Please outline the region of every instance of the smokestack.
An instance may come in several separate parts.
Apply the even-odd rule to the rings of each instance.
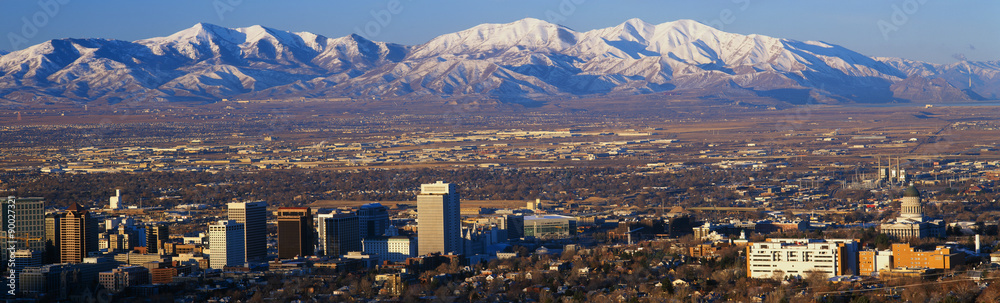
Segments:
[[[975,250],[976,254],[979,254],[980,252],[981,243],[980,240],[980,235],[978,234],[976,234],[975,241]]]
[[[878,169],[877,178],[879,182],[881,182],[883,173],[882,167],[881,160],[880,156],[877,157],[878,165],[877,164]]]

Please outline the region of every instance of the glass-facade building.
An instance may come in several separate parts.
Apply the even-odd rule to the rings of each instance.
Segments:
[[[552,239],[567,238],[576,234],[577,226],[576,218],[567,216],[555,215],[545,215],[541,216],[527,216],[523,217],[523,225],[513,228],[522,227],[522,231],[520,234],[524,237],[533,237],[541,239]]]

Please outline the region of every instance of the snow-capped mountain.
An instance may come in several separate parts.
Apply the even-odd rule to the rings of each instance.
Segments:
[[[1000,98],[1000,61],[973,62],[965,61],[944,65],[894,58],[875,57],[875,59],[885,63],[903,72],[909,77],[917,76],[928,79],[943,79],[952,87],[962,90],[972,99],[986,99],[995,100]]]
[[[193,27],[166,37],[146,39],[132,42],[100,39],[63,39],[53,40],[18,51],[0,57],[0,97],[13,101],[61,99],[116,102],[128,99],[194,101],[212,101],[259,91],[278,86],[315,81],[330,85],[403,59],[408,50],[406,46],[370,41],[355,35],[333,39],[309,33],[294,33],[257,26],[233,29],[207,24],[198,24]]]
[[[371,41],[356,35],[333,39],[305,32],[296,33],[259,26],[232,29],[202,23],[168,36],[132,41],[97,39],[57,39],[0,56],[0,100],[21,103],[35,101],[118,102],[124,100],[186,101],[212,102],[225,98],[363,97],[396,98],[447,98],[471,96],[504,100],[690,92],[707,95],[723,91],[742,96],[763,96],[793,103],[818,102],[856,102],[959,101],[997,97],[1000,86],[1000,62],[964,62],[941,65],[891,58],[872,58],[833,44],[727,33],[688,19],[653,25],[634,18],[614,27],[581,32],[534,18],[503,24],[484,24],[459,32],[439,36],[422,45],[410,46]]]

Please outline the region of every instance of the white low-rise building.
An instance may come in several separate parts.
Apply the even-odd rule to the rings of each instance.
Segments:
[[[750,243],[747,247],[747,272],[749,277],[756,278],[797,277],[805,277],[811,271],[819,272],[829,277],[844,275],[858,275],[858,249],[859,245],[856,240],[840,239],[769,239],[765,242]]]
[[[414,257],[417,250],[415,239],[403,236],[396,236],[392,237],[377,237],[367,238],[363,240],[363,253],[377,256],[380,261],[403,262],[408,258]]]

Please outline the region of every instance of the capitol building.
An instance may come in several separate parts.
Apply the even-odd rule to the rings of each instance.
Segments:
[[[922,213],[921,199],[919,190],[911,184],[911,186],[905,190],[901,199],[901,209],[900,216],[896,218],[893,222],[883,224],[879,227],[880,232],[899,239],[941,237],[945,237],[945,224],[943,220],[925,218]]]

